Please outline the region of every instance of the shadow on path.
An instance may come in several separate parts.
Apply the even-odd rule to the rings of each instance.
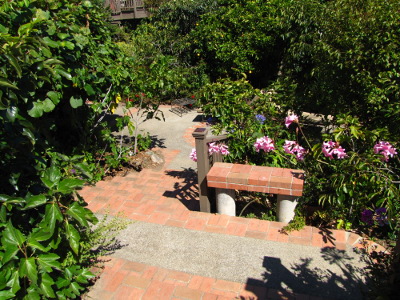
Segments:
[[[166,148],[165,143],[165,138],[158,138],[158,136],[156,135],[151,135],[150,137],[152,141],[150,148],[150,149],[155,148]]]
[[[163,196],[171,198],[175,198],[182,202],[186,206],[188,210],[195,211],[199,211],[200,209],[198,197],[198,192],[199,194],[197,183],[197,173],[194,169],[190,168],[186,168],[181,171],[177,171],[173,170],[170,171],[166,171],[166,174],[175,178],[180,179],[179,181],[175,183],[173,187],[175,189],[172,191],[165,191]]]
[[[327,247],[321,249],[321,257],[332,266],[332,270],[311,266],[312,258],[301,258],[300,262],[291,264],[291,271],[281,263],[281,259],[277,257],[272,257],[264,256],[263,265],[266,271],[262,275],[264,281],[251,278],[247,279],[248,290],[252,291],[259,299],[264,299],[266,291],[257,287],[262,287],[273,290],[278,291],[280,296],[284,298],[292,299],[298,294],[300,294],[332,299],[364,299],[367,284],[363,281],[362,277],[365,272],[362,268],[355,266],[355,258],[348,255],[345,251],[334,248]]]

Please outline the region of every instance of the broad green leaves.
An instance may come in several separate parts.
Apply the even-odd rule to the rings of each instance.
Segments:
[[[7,223],[5,230],[3,231],[1,240],[3,245],[7,247],[19,247],[24,243],[26,239],[24,235],[22,234],[20,230],[17,229],[12,225],[11,220]]]
[[[61,173],[59,169],[54,165],[51,166],[51,167],[46,170],[43,174],[43,176],[41,179],[44,184],[49,188],[51,188],[55,186],[59,181],[61,177]]]
[[[31,257],[32,258],[23,258],[20,260],[19,269],[19,276],[22,277],[27,277],[31,280],[33,284],[37,284],[38,272],[36,265],[35,258]]]
[[[75,253],[76,254],[78,254],[79,250],[79,245],[80,237],[79,233],[72,224],[66,223],[65,223],[67,238],[68,236],[68,240],[71,247]]]
[[[133,77],[131,70],[124,62],[129,61],[112,39],[112,30],[107,21],[108,12],[103,11],[103,4],[76,0],[44,1],[24,0],[2,2],[0,17],[0,128],[0,160],[2,164],[0,183],[0,299],[42,299],[54,298],[65,299],[79,296],[93,276],[83,265],[88,266],[96,259],[89,249],[91,244],[90,225],[98,221],[93,213],[85,207],[84,199],[76,192],[85,182],[80,178],[99,179],[101,173],[96,177],[98,166],[94,162],[99,149],[104,152],[104,125],[97,121],[111,100],[124,89],[128,90]],[[98,110],[83,105],[86,100],[94,103]],[[113,147],[114,140],[107,135],[106,143]]]
[[[26,203],[27,203],[23,209],[30,209],[36,207],[37,207],[46,203],[47,201],[47,199],[45,195],[41,194],[40,195],[32,196],[28,198],[27,197]]]

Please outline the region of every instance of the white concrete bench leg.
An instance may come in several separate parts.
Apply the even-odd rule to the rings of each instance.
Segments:
[[[231,216],[235,216],[236,212],[235,199],[235,191],[232,189],[215,188],[216,192],[217,209],[217,213]]]
[[[295,214],[295,207],[296,207],[298,203],[297,199],[299,198],[295,196],[281,195],[277,194],[277,209],[278,221],[287,223],[291,221],[293,218]]]

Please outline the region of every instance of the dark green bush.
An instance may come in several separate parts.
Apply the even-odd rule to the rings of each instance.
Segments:
[[[129,81],[130,74],[123,63],[128,60],[111,39],[112,32],[107,22],[107,13],[103,11],[102,1],[58,1],[27,0],[23,1],[0,1],[0,159],[2,167],[0,178],[0,299],[12,299],[75,298],[80,295],[93,277],[89,269],[95,262],[96,253],[88,259],[88,245],[92,245],[93,235],[90,228],[97,220],[77,191],[88,180],[93,180],[98,172],[95,160],[105,152],[115,149],[116,141],[105,129],[102,119],[119,94],[124,92],[118,87]]]

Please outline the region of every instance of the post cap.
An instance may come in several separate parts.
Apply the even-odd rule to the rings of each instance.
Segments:
[[[205,137],[207,133],[207,128],[196,128],[192,134],[193,137],[198,138]]]

